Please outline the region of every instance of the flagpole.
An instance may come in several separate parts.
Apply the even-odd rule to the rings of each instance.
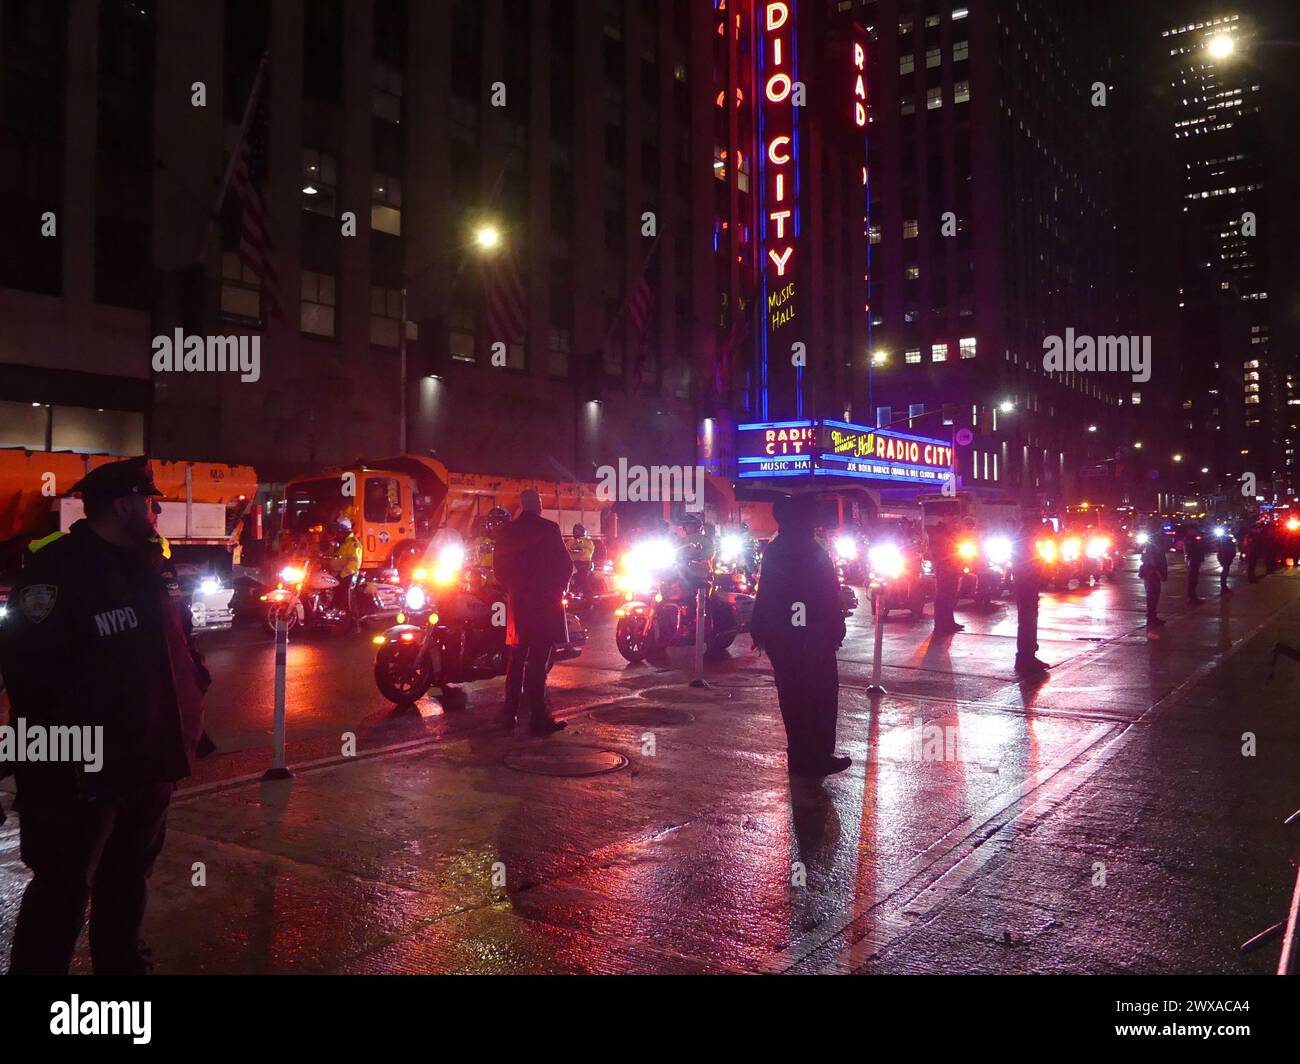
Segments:
[[[205,262],[207,251],[234,173],[241,147],[248,132],[260,88],[264,79],[269,61],[269,51],[265,51],[262,56],[244,111],[238,136],[228,161],[220,187],[195,259],[196,263],[201,264]]]

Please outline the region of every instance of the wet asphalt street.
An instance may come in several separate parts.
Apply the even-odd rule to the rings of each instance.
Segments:
[[[147,930],[161,971],[1262,972],[1275,962],[1275,947],[1241,960],[1235,945],[1284,914],[1293,876],[1282,818],[1300,804],[1300,676],[1284,662],[1272,684],[1265,683],[1274,642],[1300,643],[1300,574],[1281,573],[1220,599],[1214,564],[1202,572],[1203,606],[1186,604],[1181,564],[1172,566],[1158,639],[1143,629],[1142,591],[1131,560],[1112,584],[1042,596],[1039,655],[1055,667],[1042,683],[1019,683],[1013,672],[1015,609],[1005,600],[986,612],[958,609],[967,632],[935,641],[929,624],[895,615],[886,626],[882,699],[868,696],[873,633],[864,607],[841,651],[840,746],[856,763],[824,784],[790,782],[769,667],[742,636],[702,689],[691,689],[689,648],[656,665],[628,666],[616,652],[609,617],[594,622],[586,653],[552,673],[554,701],[569,730],[546,741],[494,729],[501,680],[470,684],[467,709],[447,713],[433,698],[400,712],[379,696],[370,675],[372,648],[365,636],[296,639],[288,650],[289,783],[259,783],[270,756],[272,641],[252,624],[206,638],[213,684],[207,727],[220,749],[179,792],[156,877]],[[0,832],[0,954],[5,953],[24,878],[12,819]],[[358,757],[340,756],[347,734],[355,735]],[[608,768],[591,776],[537,774]]]

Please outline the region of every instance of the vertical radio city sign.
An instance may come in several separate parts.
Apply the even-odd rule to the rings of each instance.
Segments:
[[[759,114],[759,146],[761,154],[762,240],[764,271],[761,389],[761,407],[766,416],[773,391],[781,412],[798,417],[802,412],[803,369],[792,365],[791,348],[797,338],[799,297],[800,177],[799,134],[804,90],[798,79],[797,14],[795,0],[760,0],[757,7],[761,47],[757,55],[761,92]]]

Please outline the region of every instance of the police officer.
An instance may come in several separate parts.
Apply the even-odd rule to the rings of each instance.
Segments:
[[[961,572],[961,567],[957,552],[957,540],[946,521],[939,521],[930,533],[930,553],[936,579],[934,614],[934,636],[941,636],[963,631],[965,626],[956,622],[953,611],[957,601]]]
[[[1199,573],[1206,554],[1203,529],[1197,522],[1187,525],[1184,532],[1184,542],[1187,577],[1187,594],[1189,603],[1196,604],[1204,601],[1198,594]]]
[[[339,579],[339,586],[336,590],[335,608],[344,607],[351,620],[352,631],[359,630],[359,619],[355,605],[355,590],[364,557],[363,545],[353,532],[351,520],[344,515],[336,523],[334,534],[335,546],[328,563],[330,568]]]
[[[1248,583],[1256,583],[1260,580],[1256,572],[1263,550],[1263,538],[1264,534],[1262,524],[1257,521],[1248,526],[1244,534],[1244,565],[1246,569]]]
[[[1162,583],[1168,577],[1168,566],[1164,546],[1164,541],[1157,526],[1153,526],[1143,548],[1138,574],[1144,585],[1146,596],[1146,609],[1147,625],[1149,629],[1163,626],[1166,622],[1157,616]]]
[[[575,582],[580,585],[586,602],[590,603],[594,594],[594,588],[592,584],[593,560],[595,552],[595,543],[587,533],[585,525],[575,522],[567,546],[573,566]]]
[[[494,566],[494,550],[497,533],[510,521],[510,515],[502,506],[493,506],[484,517],[479,535],[470,543],[470,559],[473,564],[490,569]]]
[[[1216,533],[1216,556],[1220,566],[1220,594],[1231,594],[1231,589],[1227,584],[1232,563],[1236,556],[1237,550],[1236,544],[1230,531],[1225,527]]]
[[[839,603],[839,587],[833,563],[813,537],[817,510],[811,498],[780,499],[772,509],[781,531],[765,550],[751,626],[754,647],[768,653],[775,677],[779,707],[787,735],[789,773],[798,776],[820,777],[842,771],[851,765],[851,758],[835,753],[838,706],[838,671],[836,650],[845,637],[846,628]]]
[[[158,495],[147,460],[139,458],[98,466],[77,484],[87,514],[68,533],[38,550],[15,584],[5,625],[0,630],[0,666],[8,683],[13,718],[36,726],[76,728],[99,746],[98,757],[77,762],[21,761],[16,767],[20,816],[20,853],[33,875],[23,896],[14,933],[10,970],[14,974],[66,974],[90,903],[90,951],[95,974],[144,974],[152,968],[140,938],[150,872],[163,843],[166,816],[174,782],[188,775],[202,734],[202,696],[206,678],[159,572],[152,497]]]
[[[1039,646],[1037,639],[1039,597],[1044,575],[1037,547],[1039,534],[1043,531],[1043,523],[1028,517],[1024,517],[1012,545],[1012,571],[1013,593],[1017,611],[1017,649],[1014,666],[1016,673],[1027,676],[1042,676],[1051,668],[1035,656]]]
[[[687,513],[683,518],[681,526],[685,535],[682,544],[682,554],[685,570],[694,579],[706,581],[711,572],[715,551],[714,539],[704,531],[702,519],[696,514]]]

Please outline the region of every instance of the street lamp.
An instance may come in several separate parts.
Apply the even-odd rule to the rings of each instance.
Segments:
[[[1206,50],[1211,57],[1219,60],[1226,59],[1235,52],[1235,42],[1230,35],[1221,33],[1210,39],[1206,46]]]
[[[1007,414],[1014,412],[1015,406],[1013,402],[1009,399],[1004,399],[999,405],[999,409],[1002,413]]]
[[[888,353],[883,350],[876,350],[872,356],[872,362],[876,365],[883,365],[887,363],[888,359]]]
[[[1176,453],[1172,456],[1172,460],[1176,463],[1181,463],[1183,459],[1182,453]]]
[[[476,229],[474,235],[474,241],[480,251],[492,251],[499,247],[502,239],[500,230],[496,226],[489,224],[483,224]]]

